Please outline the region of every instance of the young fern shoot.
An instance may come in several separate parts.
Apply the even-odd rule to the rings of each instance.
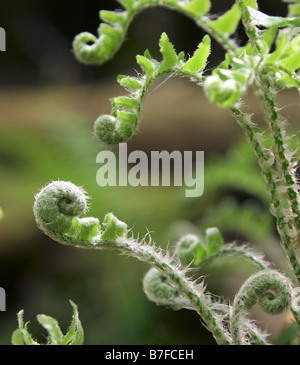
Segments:
[[[135,58],[144,73],[134,76],[119,75],[118,82],[128,90],[128,95],[111,98],[112,109],[110,115],[100,115],[94,123],[94,133],[101,143],[112,145],[125,142],[130,139],[137,129],[141,116],[142,104],[150,87],[163,76],[176,74],[185,77],[203,87],[207,98],[220,108],[229,108],[254,151],[270,197],[270,211],[275,216],[282,247],[288,259],[294,274],[291,280],[273,268],[262,258],[244,245],[225,244],[217,227],[209,227],[206,231],[205,241],[194,235],[186,235],[176,244],[174,252],[165,252],[153,243],[150,236],[141,240],[136,240],[125,224],[109,212],[101,223],[97,218],[83,216],[87,210],[87,197],[84,191],[70,182],[55,181],[43,188],[36,196],[34,213],[38,227],[46,234],[62,244],[89,249],[113,249],[151,264],[151,268],[144,278],[143,287],[148,298],[158,304],[176,309],[185,308],[196,311],[218,344],[267,344],[267,337],[247,316],[251,308],[257,303],[268,313],[278,314],[291,309],[299,326],[299,314],[293,303],[293,285],[300,286],[300,212],[299,187],[296,175],[297,161],[289,146],[285,124],[279,113],[276,98],[277,90],[287,88],[300,89],[300,53],[299,47],[300,35],[294,31],[300,26],[300,0],[289,0],[289,13],[287,17],[268,16],[260,11],[256,0],[236,0],[234,5],[224,14],[216,18],[210,14],[210,0],[119,0],[123,11],[100,11],[101,22],[97,37],[87,32],[78,34],[73,43],[74,53],[78,60],[87,64],[101,64],[114,56],[124,40],[129,26],[137,14],[147,7],[162,6],[177,11],[187,16],[208,33],[201,41],[193,56],[186,60],[183,52],[176,52],[166,33],[162,34],[159,43],[162,56],[162,61],[155,60],[148,50]],[[235,255],[251,262],[258,271],[246,281],[237,294],[232,306],[210,294],[206,289],[203,281],[194,281],[189,275],[191,268],[202,267],[224,255]],[[251,115],[243,112],[243,97],[249,89],[253,88],[262,104],[265,115],[266,128],[259,126]],[[211,50],[211,38],[223,45],[226,52],[225,60],[209,74],[204,73]],[[246,45],[240,47],[234,38],[239,22],[243,24],[248,40]],[[264,131],[269,130],[272,146],[267,146]]]

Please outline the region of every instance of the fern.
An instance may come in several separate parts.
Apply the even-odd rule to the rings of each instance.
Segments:
[[[80,61],[90,64],[101,64],[114,56],[124,40],[129,26],[136,15],[144,9],[153,6],[163,6],[179,12],[189,17],[208,34],[201,41],[193,56],[186,60],[183,52],[176,52],[166,33],[162,34],[159,42],[162,60],[153,59],[148,50],[135,58],[143,73],[133,76],[118,76],[118,82],[128,90],[128,95],[111,99],[112,109],[110,115],[100,115],[94,126],[94,133],[103,144],[116,144],[128,141],[136,131],[141,117],[142,104],[151,86],[164,75],[176,75],[185,77],[203,87],[207,98],[220,108],[229,108],[243,131],[246,139],[255,153],[266,187],[271,212],[275,218],[282,248],[288,259],[293,272],[291,280],[277,270],[272,269],[266,261],[245,245],[225,244],[219,229],[214,226],[206,229],[204,239],[195,235],[186,235],[178,241],[173,252],[166,252],[156,246],[149,235],[140,240],[135,237],[124,223],[109,212],[101,223],[98,218],[82,217],[87,212],[87,199],[85,191],[69,182],[55,181],[45,187],[37,194],[34,206],[34,213],[38,227],[46,234],[60,243],[86,249],[113,249],[146,262],[153,266],[144,278],[144,290],[149,299],[161,305],[166,305],[175,309],[184,308],[196,311],[218,344],[268,344],[267,337],[250,319],[248,313],[257,302],[267,313],[278,314],[291,309],[298,327],[300,324],[298,309],[294,304],[295,288],[299,289],[300,279],[299,249],[300,245],[300,214],[299,187],[296,174],[297,162],[294,151],[290,149],[284,119],[280,116],[276,98],[276,90],[293,87],[299,90],[300,52],[294,49],[299,42],[299,36],[294,32],[300,24],[299,1],[291,1],[288,17],[269,16],[260,11],[256,0],[237,0],[227,12],[216,18],[210,12],[210,0],[118,0],[124,10],[114,12],[100,11],[100,17],[103,22],[99,28],[97,37],[87,32],[79,34],[73,41],[74,53]],[[251,262],[258,271],[248,279],[237,294],[232,305],[216,298],[206,290],[204,282],[192,278],[191,269],[200,268],[224,255],[236,255]],[[265,128],[257,123],[252,115],[243,111],[243,98],[250,88],[254,89],[263,106],[265,118]],[[220,43],[226,51],[225,60],[209,74],[205,69],[211,49],[211,38]],[[247,44],[239,46],[233,37],[241,21],[248,39]],[[271,45],[275,42],[274,51]]]

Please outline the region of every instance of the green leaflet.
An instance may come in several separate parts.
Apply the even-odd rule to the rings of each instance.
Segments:
[[[84,340],[84,333],[79,316],[78,310],[76,304],[70,300],[70,303],[73,308],[73,315],[71,324],[69,329],[67,333],[64,337],[61,343],[61,345],[82,345]]]
[[[78,311],[76,304],[70,300],[70,303],[73,309],[73,315],[71,324],[69,329],[66,335],[64,336],[56,319],[49,316],[43,314],[37,315],[37,319],[40,324],[47,330],[48,334],[48,338],[47,345],[83,345],[84,336],[83,329],[79,318]],[[24,312],[22,309],[18,314],[18,320],[19,328],[13,332],[12,337],[12,345],[40,345],[31,335],[27,329],[29,321],[24,326],[23,318]]]
[[[152,78],[154,74],[155,68],[155,66],[152,61],[151,61],[147,58],[143,56],[139,55],[137,55],[136,58],[137,62],[141,67],[147,76],[148,78]]]
[[[218,252],[222,249],[224,245],[224,241],[222,236],[218,228],[216,227],[212,227],[214,228],[208,228],[206,231],[206,236],[205,234],[207,244],[208,254],[210,255],[214,254]]]
[[[23,339],[23,343],[27,345],[38,345],[39,343],[34,340],[31,336],[27,330],[28,324],[30,322],[25,323],[25,325],[24,326],[23,317],[24,311],[22,310],[20,311],[19,311],[17,315],[18,319],[19,331],[21,332]],[[20,336],[18,332],[14,332],[12,340],[14,340],[20,342]]]
[[[287,74],[285,74],[281,76],[280,77],[277,81],[278,86],[282,88],[286,88],[295,87],[299,89],[300,91],[300,77],[299,73],[297,79],[296,77],[294,78]]]
[[[300,17],[300,4],[295,4],[297,5],[290,5],[288,6],[289,12],[289,16],[296,17]]]
[[[122,86],[127,89],[131,92],[136,92],[142,89],[143,88],[143,84],[140,82],[138,78],[128,76],[120,75],[119,75],[117,79],[118,83]]]
[[[191,1],[188,5],[184,6],[185,10],[187,10],[191,13],[197,17],[199,17],[203,14],[209,12],[210,8],[210,0],[191,0]]]
[[[253,8],[256,9],[258,8],[257,1],[258,0],[244,0],[244,3],[245,5]]]
[[[268,48],[268,53],[276,37],[277,33],[277,28],[275,27],[271,27],[263,32],[263,36],[262,36],[261,40],[265,42]]]
[[[24,345],[23,337],[22,333],[20,329],[16,329],[16,331],[15,329],[12,335],[11,340],[11,341],[13,345]]]
[[[300,68],[300,52],[296,53],[295,53],[287,57],[280,61],[280,66],[284,67],[287,70],[291,72]]]
[[[299,54],[300,48],[300,35],[298,32],[292,40],[291,40],[289,44],[286,48],[284,52],[284,53],[281,58],[285,58],[290,56],[293,54],[298,52]]]
[[[237,5],[235,4],[234,4],[231,9],[221,16],[219,17],[215,20],[210,22],[210,25],[214,30],[219,32],[223,34],[230,34],[234,33],[237,27],[241,17],[241,13]]]
[[[277,82],[279,86],[283,88],[288,87],[300,87],[300,80],[299,75],[296,74],[295,71],[300,68],[300,37],[299,33],[287,46],[287,40],[286,33],[280,30],[277,40],[276,47],[275,51],[268,56],[266,60],[266,65],[271,66],[275,65],[279,67],[281,71],[276,73]]]
[[[182,71],[188,72],[194,74],[204,69],[208,57],[210,53],[211,47],[211,42],[209,36],[205,36],[192,57],[188,60],[182,68]]]
[[[101,10],[99,14],[100,15],[100,19],[106,23],[113,25],[117,25],[124,26],[126,19],[126,14],[125,12],[119,13],[112,11]]]
[[[101,239],[111,241],[109,240],[115,241],[117,238],[126,236],[128,231],[127,228],[127,224],[119,220],[111,213],[110,213],[105,216],[103,223],[103,227],[104,225],[105,229],[101,236]]]
[[[72,224],[70,228],[68,233],[65,235],[67,236],[74,240],[86,241],[90,241],[91,238],[97,235],[100,230],[100,224],[98,219],[94,219],[78,218],[77,217],[73,219]]]
[[[55,345],[59,344],[62,340],[63,336],[63,334],[56,319],[53,318],[44,314],[39,314],[41,315],[37,315],[37,319],[40,324],[48,331],[48,334],[51,340],[51,344]]]
[[[282,57],[283,54],[287,44],[287,39],[285,33],[282,31],[280,31],[278,36],[276,44],[276,48],[274,52],[273,52],[267,57],[266,64],[273,64]]]
[[[110,99],[113,107],[113,109],[117,110],[120,109],[134,110],[138,111],[140,105],[138,101],[134,98],[133,97],[129,97],[123,96],[125,97],[118,97]]]
[[[280,27],[289,25],[294,24],[298,24],[300,19],[296,18],[286,18],[280,17],[270,16],[258,10],[248,7],[249,12],[251,16],[251,19],[253,24],[263,26],[267,28],[274,27]]]
[[[158,72],[162,73],[170,70],[174,67],[177,62],[177,55],[172,44],[170,42],[166,33],[161,34],[160,43],[160,50],[163,56],[163,60],[158,71]]]

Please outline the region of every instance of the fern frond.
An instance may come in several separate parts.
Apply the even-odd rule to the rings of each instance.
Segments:
[[[162,55],[162,61],[158,61],[152,58],[148,50],[143,54],[136,57],[138,63],[142,69],[143,74],[134,77],[128,76],[119,76],[118,81],[122,86],[126,87],[130,94],[126,96],[117,97],[111,99],[112,107],[111,115],[102,115],[95,121],[94,128],[94,132],[100,141],[109,144],[115,144],[125,142],[133,135],[138,125],[140,119],[143,101],[151,85],[167,74],[183,76],[200,83],[204,80],[202,73],[210,53],[210,38],[205,36],[192,57],[185,61],[183,51],[179,54],[176,53],[172,44],[164,32],[160,39],[160,48]]]

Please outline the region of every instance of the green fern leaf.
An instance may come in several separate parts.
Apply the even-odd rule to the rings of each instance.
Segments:
[[[160,49],[163,56],[163,60],[159,69],[160,74],[161,73],[170,70],[174,67],[177,62],[177,55],[172,44],[170,42],[166,33],[161,34],[160,43]]]
[[[208,0],[192,0],[189,4],[184,7],[184,8],[194,15],[198,17],[202,15],[203,14],[208,13],[210,9],[210,1]]]
[[[155,67],[152,61],[148,60],[150,59],[143,56],[139,55],[137,55],[136,58],[137,62],[141,67],[146,74],[150,79],[153,75],[155,71]]]
[[[234,33],[237,27],[241,17],[241,13],[237,5],[235,4],[234,4],[231,9],[221,16],[216,20],[210,22],[210,25],[214,30],[219,32],[223,34],[230,34]]]
[[[206,35],[203,39],[201,43],[199,45],[193,56],[188,60],[182,68],[182,72],[183,71],[190,73],[195,74],[201,70],[203,70],[206,64],[206,62],[211,50],[211,44],[210,37]]]

